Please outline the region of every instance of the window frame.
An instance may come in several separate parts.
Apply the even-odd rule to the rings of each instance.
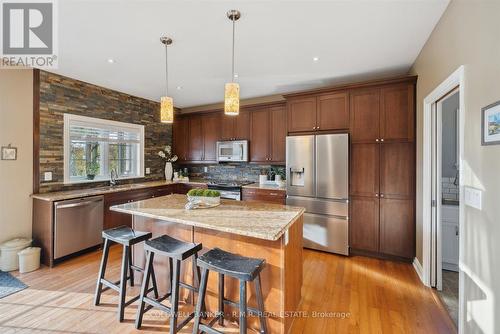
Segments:
[[[119,180],[129,179],[144,178],[144,165],[145,151],[144,146],[145,136],[144,125],[108,120],[65,113],[64,116],[64,131],[63,135],[64,143],[64,184],[92,183],[99,182],[110,181],[108,156],[108,152],[103,152],[104,172],[107,177],[92,180],[84,179],[72,180],[70,174],[70,161],[71,139],[70,132],[71,122],[76,121],[86,123],[90,126],[105,127],[121,128],[125,131],[130,131],[139,132],[140,139],[138,157],[139,163],[137,176],[118,177]]]

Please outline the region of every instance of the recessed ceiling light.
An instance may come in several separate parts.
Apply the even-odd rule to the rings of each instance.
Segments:
[[[184,88],[181,86],[177,86],[176,88],[177,90],[181,90]]]
[[[239,76],[236,72],[234,75],[234,78],[238,78]]]
[[[107,61],[108,63],[112,64],[116,61],[113,59],[109,58]]]
[[[315,62],[319,61],[319,57],[313,57],[312,61],[313,60]]]

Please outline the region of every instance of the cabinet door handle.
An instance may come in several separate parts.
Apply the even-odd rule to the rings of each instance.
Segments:
[[[380,194],[380,197],[383,198],[384,196],[384,194]]]
[[[381,142],[384,142],[384,139],[380,139]]]
[[[269,193],[269,195],[273,196],[277,196],[279,194],[275,193]]]
[[[379,142],[379,141],[378,137],[375,141],[378,142]]]
[[[319,130],[321,128],[318,126],[315,128]]]
[[[379,197],[379,194],[377,193],[374,195],[377,197]]]

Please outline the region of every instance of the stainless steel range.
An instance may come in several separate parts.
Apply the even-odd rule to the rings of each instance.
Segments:
[[[241,201],[241,192],[242,186],[253,183],[254,182],[248,181],[234,181],[216,180],[212,180],[207,183],[209,189],[217,190],[221,193],[221,198],[234,200]]]

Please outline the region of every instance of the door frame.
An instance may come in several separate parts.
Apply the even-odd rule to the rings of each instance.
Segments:
[[[433,110],[437,102],[458,86],[459,96],[459,130],[460,135],[458,143],[459,145],[459,155],[458,159],[460,170],[463,170],[464,144],[465,98],[465,66],[462,65],[440,84],[428,95],[424,98],[423,131],[423,149],[422,202],[422,233],[423,245],[422,282],[429,287],[431,283],[432,253],[441,248],[439,243],[433,251],[433,232],[437,228],[432,226],[432,143]],[[463,260],[465,235],[464,220],[464,198],[463,173],[459,172],[459,233],[460,237],[459,242],[459,309],[458,332],[463,334],[464,308],[464,298],[463,294],[464,288]]]

